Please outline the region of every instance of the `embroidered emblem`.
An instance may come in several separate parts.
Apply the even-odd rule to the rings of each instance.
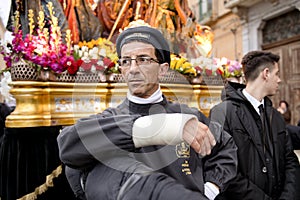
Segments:
[[[186,174],[187,175],[191,175],[191,171],[189,167],[189,164],[187,160],[185,160],[185,161],[182,165],[182,172]]]
[[[185,142],[181,142],[181,143],[176,145],[176,154],[178,158],[189,158],[190,156],[190,145]]]

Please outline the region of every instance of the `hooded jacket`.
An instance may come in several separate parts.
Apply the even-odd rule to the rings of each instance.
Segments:
[[[293,151],[290,137],[286,129],[284,120],[279,112],[273,108],[271,100],[267,97],[264,98],[266,114],[269,127],[270,140],[272,144],[271,154],[271,158],[273,165],[273,172],[271,176],[269,173],[270,169],[268,168],[270,160],[266,158],[263,149],[262,141],[258,124],[260,118],[252,105],[241,92],[246,87],[240,84],[227,82],[222,95],[222,102],[211,109],[210,114],[211,120],[221,123],[226,131],[233,136],[235,142],[238,147],[238,175],[230,184],[227,190],[219,197],[220,199],[241,200],[254,199],[258,200],[277,199],[283,199],[290,200],[295,199],[294,196],[296,189],[295,178],[296,168],[299,164],[296,156]],[[274,179],[274,183],[270,189],[270,178]]]
[[[133,143],[131,134],[134,121],[141,116],[160,113],[179,113],[192,114],[197,116],[198,120],[209,125],[209,121],[197,108],[190,108],[183,104],[168,102],[164,96],[163,102],[152,104],[138,104],[131,102],[127,99],[116,108],[108,108],[100,114],[79,120],[75,125],[64,128],[58,139],[58,143],[62,162],[71,168],[84,169],[94,165],[104,165],[111,166],[111,159],[123,154],[127,152],[131,152],[135,159],[142,162],[156,171],[167,175],[175,179],[185,187],[191,190],[203,193],[205,182],[212,182],[219,186],[220,191],[224,191],[230,180],[234,178],[236,174],[237,162],[236,153],[237,149],[231,136],[222,130],[220,126],[213,129],[210,128],[216,139],[217,143],[213,149],[211,154],[203,158],[187,145],[182,143],[175,146],[171,145],[167,146],[150,146],[139,148],[135,148]],[[112,168],[121,168],[125,166],[125,162],[119,165],[113,165]],[[113,187],[111,187],[103,193],[109,193]],[[107,172],[104,171],[99,174],[101,176]],[[118,178],[111,177],[112,181]],[[88,176],[97,168],[95,167]],[[177,192],[174,187],[174,195]],[[148,199],[145,195],[142,199]],[[153,182],[154,185],[158,182]]]

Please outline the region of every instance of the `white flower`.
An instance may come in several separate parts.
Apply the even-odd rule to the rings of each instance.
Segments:
[[[104,64],[103,60],[98,60],[97,65],[101,66],[105,65]]]
[[[75,52],[78,52],[80,48],[79,49],[79,45],[74,45],[73,48]]]
[[[83,57],[83,51],[79,50],[78,53],[79,57]]]
[[[88,50],[89,50],[87,46],[82,46],[81,49],[83,52],[88,52]]]
[[[102,48],[101,50],[100,48],[99,54],[100,56],[105,57],[106,57],[106,50]]]
[[[92,65],[91,68],[91,70],[89,70],[93,73],[96,73],[96,69],[95,65]]]
[[[191,60],[192,65],[194,66],[198,66],[202,68],[209,68],[209,69],[213,68],[213,59],[202,56],[200,56],[200,57],[192,59]]]
[[[92,59],[98,59],[98,49],[99,48],[95,47],[89,50],[89,57]]]
[[[83,52],[83,55],[81,59],[85,62],[89,62],[90,61],[89,57],[89,53],[87,52]]]
[[[9,92],[11,88],[9,85],[12,81],[11,79],[11,75],[10,72],[4,72],[3,75],[3,77],[1,81],[0,92],[1,94],[4,98],[7,103],[11,102],[15,102],[15,100],[11,94]]]

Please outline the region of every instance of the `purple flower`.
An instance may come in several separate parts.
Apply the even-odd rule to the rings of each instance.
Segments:
[[[233,67],[232,65],[228,67],[228,71],[231,73],[234,72],[235,69],[234,66]]]

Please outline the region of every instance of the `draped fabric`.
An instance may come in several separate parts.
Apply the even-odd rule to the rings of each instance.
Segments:
[[[61,163],[58,156],[58,148],[56,138],[58,135],[61,127],[57,126],[52,127],[17,128],[6,128],[3,136],[0,140],[0,194],[1,200],[15,200],[35,191],[35,188],[45,183],[47,175],[51,174]],[[66,180],[63,171],[58,177],[53,179],[53,187],[50,188],[41,195],[36,198],[38,199],[57,199],[61,196],[61,199],[74,199],[73,195]]]
[[[12,109],[7,105],[4,103],[0,103],[0,138],[2,137],[4,133],[5,121],[7,116],[11,113],[13,109]]]

